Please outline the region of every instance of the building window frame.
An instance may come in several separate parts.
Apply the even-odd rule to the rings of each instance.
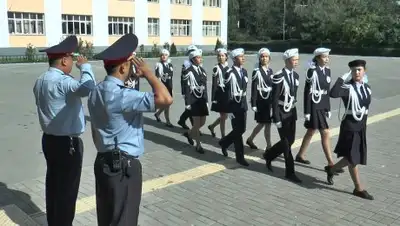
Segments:
[[[203,6],[205,7],[220,8],[221,8],[221,0],[203,0]]]
[[[65,35],[78,35],[89,36],[93,35],[93,25],[92,16],[90,15],[83,15],[67,14],[63,14],[61,15],[62,23],[62,34]]]
[[[45,16],[43,13],[27,12],[21,12],[9,11],[7,12],[8,22],[8,30],[10,35],[23,35],[30,36],[41,35],[45,35],[45,23],[44,25]]]
[[[135,18],[133,17],[122,17],[108,16],[108,35],[111,36],[120,36],[124,35],[128,33],[134,33],[135,31]]]
[[[202,29],[203,31],[203,37],[220,37],[221,33],[221,22],[219,21],[203,21]]]
[[[176,37],[188,37],[192,36],[192,22],[191,20],[179,19],[171,19],[171,26],[170,30],[171,36]]]
[[[192,4],[192,0],[171,0],[170,3],[173,4],[180,5],[184,5],[191,6]]]
[[[149,16],[148,21],[148,36],[151,37],[158,37],[160,34],[160,19],[158,18],[150,18]]]

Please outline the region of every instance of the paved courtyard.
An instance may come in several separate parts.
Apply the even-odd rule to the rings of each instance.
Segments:
[[[251,165],[247,168],[239,167],[232,158],[234,153],[230,152],[230,158],[226,159],[221,154],[217,144],[217,139],[211,137],[208,130],[204,127],[202,137],[207,154],[201,155],[195,152],[182,135],[183,130],[179,128],[170,129],[161,123],[156,122],[152,114],[145,114],[145,154],[142,160],[144,181],[140,220],[140,226],[156,226],[160,225],[181,226],[225,225],[227,226],[262,225],[400,225],[400,181],[398,168],[400,136],[397,130],[400,126],[400,91],[398,87],[400,80],[397,70],[398,58],[363,57],[367,62],[369,81],[372,88],[373,102],[371,106],[368,131],[368,165],[361,168],[361,176],[371,194],[375,196],[375,201],[367,201],[352,196],[353,185],[347,172],[335,178],[335,186],[326,185],[326,176],[322,169],[326,163],[318,135],[316,135],[307,153],[307,158],[311,159],[312,165],[296,165],[296,170],[303,181],[301,186],[284,180],[284,162],[279,158],[273,164],[275,169],[274,173],[267,172],[261,156],[262,150],[254,151],[247,148],[246,153]],[[32,90],[35,79],[47,68],[47,64],[19,64],[17,65],[0,65],[0,75],[2,79],[0,86],[0,141],[2,145],[0,152],[0,225],[45,225],[44,178],[46,166],[41,149],[41,133],[35,108]],[[74,225],[96,225],[96,214],[95,210],[93,164],[96,153],[91,137],[89,124],[83,137],[85,146],[84,165]],[[184,103],[180,95],[179,73],[183,58],[175,58],[171,59],[176,69],[174,99],[171,115],[171,121],[175,124],[183,110]],[[337,77],[347,71],[347,62],[357,57],[347,56],[331,56],[331,67],[335,81]],[[337,116],[339,103],[335,99],[332,103],[333,116],[330,120],[332,128],[332,149],[336,143],[339,123]],[[298,107],[297,138],[293,150],[297,153],[304,132],[302,114],[302,100],[299,99]],[[311,55],[301,55],[299,68],[300,80],[299,97],[302,93],[307,62],[311,59]],[[280,54],[273,53],[271,67],[275,72],[283,67]],[[97,62],[92,64],[98,81],[102,80],[105,74],[101,63]],[[244,139],[248,137],[255,125],[253,112],[249,112],[247,130]],[[210,74],[215,61],[215,57],[205,57],[204,66]],[[250,74],[255,64],[255,56],[247,56],[246,67]],[[255,143],[262,149],[266,146],[261,132],[256,138]],[[141,89],[146,91],[151,89],[144,79],[141,83]],[[278,140],[276,128],[272,127],[273,143]],[[213,112],[207,120],[207,124],[211,123],[217,116]],[[149,60],[149,64],[153,66],[156,60]],[[218,126],[215,131],[220,135]],[[226,128],[230,131],[230,122]],[[90,123],[89,115],[86,122]]]

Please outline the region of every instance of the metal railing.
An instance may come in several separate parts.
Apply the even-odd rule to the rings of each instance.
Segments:
[[[47,62],[48,60],[47,55],[43,54],[37,54],[35,55],[0,55],[0,64],[24,63],[30,63]],[[136,53],[138,57],[147,58],[155,58],[159,57],[159,53],[155,52],[136,52]],[[171,55],[171,57],[185,56],[185,52],[183,51],[179,51]],[[202,53],[204,56],[215,55],[215,51],[207,51]],[[87,56],[89,60],[96,60],[91,56]]]

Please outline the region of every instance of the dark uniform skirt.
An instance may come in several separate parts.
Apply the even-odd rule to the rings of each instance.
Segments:
[[[271,123],[272,121],[271,107],[273,107],[269,104],[268,104],[261,106],[257,106],[257,112],[255,112],[255,115],[254,120],[258,123]]]
[[[326,110],[320,109],[322,110],[315,110],[311,112],[310,119],[309,121],[305,121],[304,123],[304,127],[308,129],[329,129],[329,126],[327,121]]]
[[[205,99],[198,99],[196,102],[191,105],[191,111],[190,109],[191,115],[191,116],[198,117],[207,116],[209,115],[209,111],[207,105],[207,103]]]
[[[334,151],[337,155],[337,157],[346,157],[351,164],[358,165],[356,164],[366,165],[367,157],[367,152],[366,133],[366,129],[362,129],[361,131],[351,131],[340,128],[340,132],[337,144]]]
[[[163,83],[165,82],[162,82],[166,87],[169,92],[172,98],[173,94],[172,89],[172,84],[169,83],[171,82],[166,81],[168,82]]]
[[[211,107],[211,111],[222,113],[228,113],[228,106],[229,104],[228,97],[225,92],[222,91],[220,87],[219,86],[215,94],[217,103],[212,103]]]

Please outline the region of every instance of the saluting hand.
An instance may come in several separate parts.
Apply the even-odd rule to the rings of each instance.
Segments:
[[[77,59],[76,66],[79,70],[80,69],[82,64],[88,63],[88,61],[86,57],[82,56],[78,56]]]
[[[141,58],[139,58],[133,57],[131,60],[136,69],[136,76],[138,77],[142,77],[146,74],[152,71],[145,61]]]

